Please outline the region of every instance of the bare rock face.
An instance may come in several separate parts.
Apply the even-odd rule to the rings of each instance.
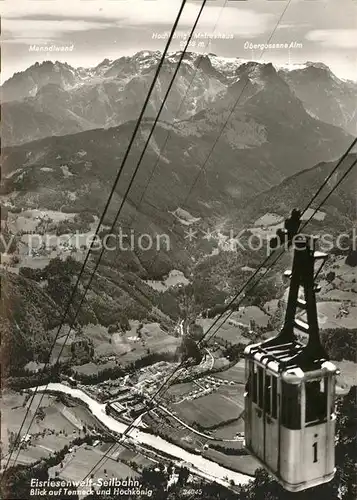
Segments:
[[[66,63],[46,61],[41,64],[37,63],[24,71],[17,73],[2,85],[2,140],[4,145],[16,145],[49,136],[70,134],[91,129],[113,127],[137,118],[160,60],[160,52],[142,51],[134,55],[113,60],[106,59],[93,68],[74,68]],[[238,58],[228,59],[193,53],[186,53],[160,118],[165,121],[185,120],[212,107],[210,114],[213,121],[215,113],[223,114],[231,109],[238,98],[239,107],[252,97],[259,93],[254,103],[264,114],[266,105],[284,120],[284,116],[295,114],[295,124],[299,119],[303,124],[306,111],[310,117],[342,128],[352,134],[356,134],[357,118],[353,114],[356,92],[356,84],[339,80],[326,66],[316,63],[307,63],[304,69],[276,71],[273,65],[244,61]],[[181,53],[175,53],[168,56],[163,65],[145,116],[151,118],[155,117],[178,63]],[[244,136],[245,132],[239,124],[243,120],[234,116],[237,125],[236,142],[238,136]],[[244,137],[238,141],[238,147],[244,147]],[[255,145],[258,139],[254,138],[247,145]],[[252,131],[248,129],[248,136],[252,139]],[[262,125],[256,122],[257,131]],[[258,134],[260,145],[262,134]]]

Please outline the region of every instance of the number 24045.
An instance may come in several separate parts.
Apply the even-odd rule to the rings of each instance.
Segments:
[[[184,496],[185,495],[195,495],[199,496],[203,494],[202,489],[187,489],[183,491]]]

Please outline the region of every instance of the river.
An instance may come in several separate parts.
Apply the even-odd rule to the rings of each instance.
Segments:
[[[253,479],[246,475],[228,469],[199,455],[193,454],[155,435],[143,432],[135,427],[129,434],[131,438],[143,445],[148,445],[155,449],[166,453],[173,457],[186,462],[186,466],[194,473],[202,477],[216,482],[224,486],[229,486],[229,481],[233,480],[236,485],[241,484],[246,484]],[[126,430],[127,425],[106,414],[105,409],[106,405],[100,403],[79,389],[73,388],[60,383],[51,383],[46,386],[40,386],[37,392],[50,391],[64,393],[85,403],[91,412],[105,427],[114,432],[121,434]]]

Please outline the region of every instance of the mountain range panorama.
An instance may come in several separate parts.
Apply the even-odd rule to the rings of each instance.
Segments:
[[[109,128],[136,119],[139,114],[161,56],[160,52],[141,51],[133,56],[122,57],[113,61],[105,59],[94,68],[75,68],[66,63],[47,61],[33,65],[23,72],[17,73],[2,85],[3,115],[2,128],[4,145],[16,145],[49,136],[62,135],[98,128]],[[280,89],[285,82],[292,95],[301,101],[306,111],[313,117],[322,121],[342,128],[351,134],[356,134],[357,118],[354,113],[357,84],[337,78],[325,64],[309,62],[294,69],[276,68],[271,64],[258,63],[236,58],[221,58],[212,54],[206,55],[186,53],[161,118],[166,121],[173,122],[190,118],[212,106],[217,108],[228,107],[238,99],[240,104],[263,88]],[[155,118],[181,54],[177,52],[169,55],[166,59],[145,116]],[[246,84],[244,95],[240,96],[239,88]]]

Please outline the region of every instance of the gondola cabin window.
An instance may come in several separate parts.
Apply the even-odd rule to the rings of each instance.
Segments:
[[[268,415],[277,420],[278,397],[277,390],[278,385],[277,382],[277,377],[264,371],[264,369],[250,360],[247,368],[248,374],[248,379],[246,387],[246,391],[251,398],[252,402],[257,405],[260,409],[265,411]]]
[[[295,385],[287,383],[284,381],[282,381],[282,404],[281,417],[282,425],[287,428],[292,430],[301,429],[301,385]]]
[[[255,379],[254,378],[254,363],[250,360],[246,360],[246,380],[247,380],[245,388],[246,389],[246,393],[254,400],[253,394],[254,392]]]
[[[252,362],[251,376],[252,390],[252,400],[259,408],[263,409],[264,405],[264,373],[263,368],[259,366]]]
[[[306,382],[305,386],[306,394],[306,415],[305,419],[307,425],[316,423],[326,421],[328,408],[327,409],[328,391],[328,381],[326,377],[319,380]]]
[[[258,367],[258,404],[259,408],[263,409],[264,405],[264,375],[263,368],[259,366]]]
[[[265,409],[266,413],[271,414],[271,405],[272,387],[272,380],[271,382],[272,377],[268,374],[266,372],[265,379]]]
[[[277,419],[278,398],[277,383],[277,378],[274,376],[272,376],[272,399],[271,412],[271,416],[275,419]]]
[[[254,363],[252,363],[252,378],[251,383],[252,381],[252,400],[256,405],[258,401],[258,368],[256,364]]]
[[[265,378],[265,405],[264,409],[268,415],[277,420],[277,397],[278,399],[277,390],[277,380],[276,376],[266,373]]]
[[[264,376],[263,371],[261,367],[257,366],[257,364],[249,360],[249,375],[247,384],[246,388],[249,395],[250,395],[253,402],[262,408],[263,400],[263,384]]]

